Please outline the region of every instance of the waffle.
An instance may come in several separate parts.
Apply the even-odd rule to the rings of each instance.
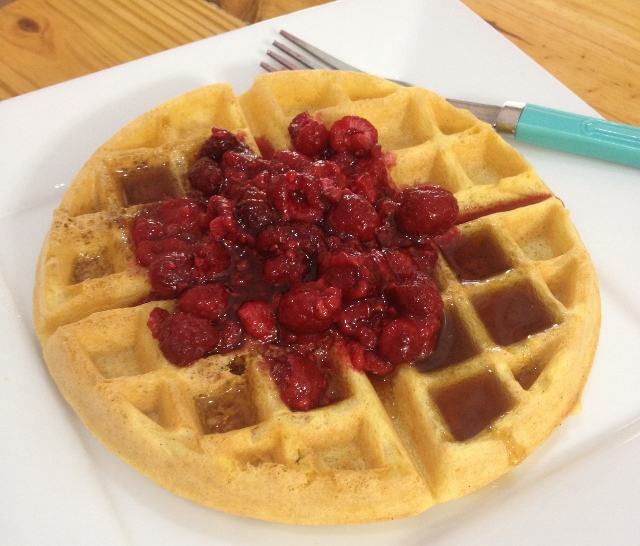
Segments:
[[[492,128],[425,89],[403,87],[365,74],[307,71],[269,74],[257,78],[250,89],[238,97],[223,83],[199,89],[165,103],[127,125],[94,153],[69,187],[55,215],[38,263],[34,295],[34,322],[51,375],[82,421],[106,446],[141,473],[177,494],[220,511],[267,520],[300,524],[350,524],[406,517],[469,493],[495,480],[534,451],[578,406],[596,349],[600,323],[599,291],[593,266],[566,209],[520,154],[497,136]],[[400,189],[429,181],[453,192],[459,204],[458,228],[437,238],[439,257],[434,273],[445,309],[435,352],[382,377],[354,370],[343,350],[330,353],[338,396],[331,404],[308,411],[292,411],[284,403],[259,354],[250,344],[230,354],[204,357],[181,369],[168,362],[147,325],[152,308],[175,309],[175,300],[144,302],[151,290],[146,270],[136,265],[127,226],[146,204],[190,193],[186,171],[214,125],[239,135],[254,152],[291,147],[287,128],[293,117],[305,110],[329,125],[347,114],[361,116],[376,126],[392,180]]]

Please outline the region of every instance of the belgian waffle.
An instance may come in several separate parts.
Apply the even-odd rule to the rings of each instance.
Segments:
[[[39,260],[34,293],[34,322],[52,378],[88,428],[109,448],[143,474],[177,494],[221,511],[274,521],[308,524],[360,523],[408,516],[486,485],[531,454],[578,406],[595,352],[600,324],[599,290],[593,266],[563,204],[540,179],[525,159],[485,124],[425,89],[405,88],[365,74],[309,71],[264,74],[239,98],[228,85],[211,85],[167,102],[130,123],[96,151],[71,184],[55,214]],[[146,271],[135,264],[127,225],[144,205],[189,193],[186,171],[214,125],[239,135],[254,152],[269,146],[276,150],[290,148],[289,122],[305,110],[329,125],[346,114],[361,116],[377,127],[393,182],[402,189],[428,180],[453,192],[460,207],[458,229],[437,239],[440,256],[434,273],[446,308],[437,348],[431,355],[381,378],[354,370],[339,350],[331,356],[340,398],[330,405],[305,412],[293,412],[280,400],[279,391],[252,347],[229,354],[206,357],[183,369],[168,363],[146,324],[153,307],[175,308],[174,301],[139,304],[151,291]]]

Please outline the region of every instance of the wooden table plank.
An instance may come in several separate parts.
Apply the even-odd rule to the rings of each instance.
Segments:
[[[607,119],[640,126],[640,3],[636,0],[531,0],[461,0],[471,9],[491,24],[511,41],[589,104]]]
[[[252,23],[331,1],[327,0],[215,0],[215,4],[204,0],[17,0],[0,10],[0,100],[236,28]],[[467,0],[461,1],[493,26],[606,118],[640,126],[640,2],[635,0]]]
[[[202,0],[18,0],[0,10],[0,99],[4,99],[162,51],[244,26],[242,21],[219,8]]]

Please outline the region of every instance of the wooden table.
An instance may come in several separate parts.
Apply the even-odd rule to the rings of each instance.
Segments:
[[[14,0],[0,0],[0,100],[50,85],[262,20],[327,2],[332,0],[217,0],[216,4],[202,0]],[[640,2],[635,0],[461,0],[607,119],[640,126]]]

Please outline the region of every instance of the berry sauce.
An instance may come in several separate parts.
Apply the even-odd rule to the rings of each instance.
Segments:
[[[433,274],[438,253],[432,239],[452,229],[459,207],[450,191],[426,184],[399,191],[388,177],[386,165],[389,159],[379,147],[377,130],[365,119],[347,115],[328,128],[305,112],[290,122],[291,150],[273,151],[268,159],[255,156],[241,140],[227,131],[215,127],[188,171],[191,194],[144,208],[132,221],[131,232],[139,265],[147,268],[152,288],[149,300],[174,299],[179,309],[174,314],[155,307],[147,324],[166,358],[175,366],[187,366],[203,356],[228,353],[250,343],[262,353],[283,400],[295,412],[330,404],[336,397],[328,353],[334,348],[347,357],[354,369],[382,376],[391,373],[396,366],[426,357],[434,348],[440,327],[443,305]]]

